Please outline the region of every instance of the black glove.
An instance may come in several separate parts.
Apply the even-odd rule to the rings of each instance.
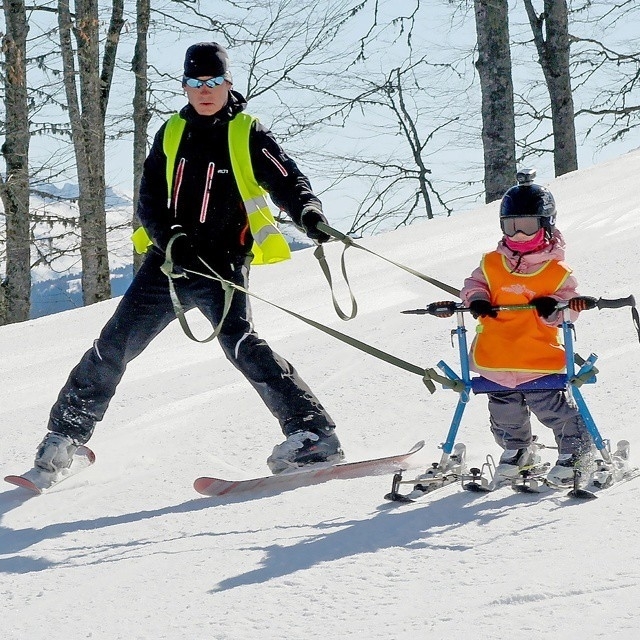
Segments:
[[[547,296],[543,296],[541,297],[535,298],[530,301],[530,304],[534,306],[538,315],[541,317],[546,319],[550,317],[557,308],[557,299]]]
[[[187,235],[179,235],[174,241],[171,247],[171,257],[175,266],[185,269],[193,269],[197,267],[197,256],[196,251],[191,241]]]
[[[301,216],[301,223],[307,235],[310,239],[315,240],[319,245],[330,240],[332,237],[317,228],[317,224],[320,222],[327,224],[327,220],[317,206],[309,205],[303,209]]]
[[[497,318],[497,311],[493,309],[492,305],[490,301],[485,299],[477,299],[470,302],[469,307],[471,313],[474,318],[482,317],[486,317]]]

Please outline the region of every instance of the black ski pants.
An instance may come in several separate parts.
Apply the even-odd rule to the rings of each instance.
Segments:
[[[99,337],[72,371],[50,413],[48,429],[68,435],[81,443],[87,442],[92,435],[96,422],[102,419],[129,362],[139,355],[156,336],[176,317],[170,297],[167,277],[160,270],[164,256],[151,250],[119,304],[113,316],[104,327]],[[247,295],[234,289],[233,301],[218,336],[218,340],[227,358],[250,382],[279,423],[285,436],[300,430],[334,428],[335,424],[320,403],[289,362],[275,353],[253,330],[250,306]],[[219,322],[223,311],[224,292],[219,282],[208,278],[191,276],[173,280],[184,311],[197,307],[215,327]],[[228,279],[247,289],[249,268],[243,260],[229,266]]]

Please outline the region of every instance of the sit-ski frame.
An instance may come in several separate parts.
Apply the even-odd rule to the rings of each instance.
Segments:
[[[589,434],[605,465],[612,465],[612,460],[609,441],[603,439],[587,406],[579,387],[586,383],[595,383],[598,370],[594,366],[598,356],[592,353],[586,361],[576,356],[574,349],[574,326],[571,320],[570,301],[559,301],[556,308],[562,313],[561,329],[563,334],[566,372],[562,374],[550,374],[513,388],[504,387],[481,377],[471,378],[464,314],[472,310],[454,302],[431,303],[427,308],[404,312],[447,317],[456,313],[457,327],[451,333],[457,340],[461,371],[460,376],[443,360],[436,365],[453,384],[443,386],[459,392],[459,398],[445,442],[439,445],[443,452],[439,463],[433,465],[432,474],[445,473],[448,468],[463,415],[472,392],[478,394],[505,391],[563,390],[567,393],[568,399],[578,409]],[[581,302],[580,309],[633,307],[635,312],[635,301],[633,296],[610,300],[581,296],[573,299]],[[399,485],[404,483],[400,472],[394,476],[391,492],[386,497],[392,500],[402,500],[406,497],[398,492]],[[497,312],[528,310],[536,309],[533,305],[508,305],[492,307]],[[579,474],[575,473],[573,495],[579,497],[594,497],[593,494],[578,489]],[[483,471],[473,468],[473,474],[466,478],[474,483],[480,480]],[[489,456],[484,466],[496,468]],[[576,372],[576,359],[580,367]]]

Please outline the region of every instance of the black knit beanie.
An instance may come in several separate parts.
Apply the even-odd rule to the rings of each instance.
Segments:
[[[214,42],[200,42],[189,47],[186,52],[184,64],[184,76],[195,78],[205,76],[210,76],[215,77],[222,76],[231,83],[232,77],[229,68],[229,58],[226,49],[220,45]]]

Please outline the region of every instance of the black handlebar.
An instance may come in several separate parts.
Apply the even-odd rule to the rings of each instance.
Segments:
[[[569,300],[563,301],[558,301],[557,306],[558,311],[566,308],[570,308],[576,311],[590,310],[595,308],[599,309],[612,309],[626,307],[626,306],[635,307],[635,299],[632,294],[624,298],[609,299],[586,296],[577,296]],[[439,301],[431,303],[424,308],[402,311],[403,314],[432,315],[438,317],[449,317],[457,312],[470,312],[471,309],[462,305],[462,303],[451,301]],[[496,311],[514,311],[535,309],[535,306],[530,304],[523,304],[519,305],[499,305],[491,308]]]
[[[609,299],[598,298],[597,305],[598,309],[609,308],[621,308],[626,306],[635,307],[636,305],[634,296],[632,295],[625,298]]]

